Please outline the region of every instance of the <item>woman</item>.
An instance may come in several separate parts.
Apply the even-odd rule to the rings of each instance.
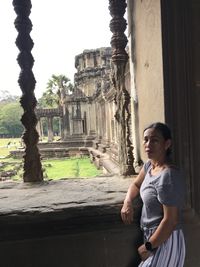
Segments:
[[[132,202],[136,196],[140,193],[143,203],[141,218],[141,228],[144,234],[144,243],[137,249],[142,261],[138,267],[181,267],[184,265],[185,253],[185,245],[183,233],[181,227],[181,209],[184,203],[184,186],[183,177],[179,169],[173,165],[170,160],[171,147],[172,143],[171,134],[170,130],[167,125],[158,122],[150,125],[143,131],[144,139],[143,143],[145,152],[149,160],[144,165],[141,170],[128,189],[121,212],[121,216],[124,223],[131,224],[133,217],[133,211]]]

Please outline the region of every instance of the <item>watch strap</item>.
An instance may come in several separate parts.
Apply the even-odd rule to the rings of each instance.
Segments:
[[[145,241],[145,248],[149,251],[153,252],[155,250],[152,246],[151,242],[147,241],[146,243]]]

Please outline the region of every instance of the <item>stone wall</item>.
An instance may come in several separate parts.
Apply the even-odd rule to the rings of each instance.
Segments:
[[[77,70],[75,74],[75,87],[88,99],[85,103],[81,102],[81,110],[85,115],[88,134],[92,133],[96,135],[93,147],[93,149],[90,149],[91,156],[97,164],[99,168],[99,162],[104,163],[104,158],[112,160],[114,159],[115,164],[118,164],[118,153],[117,126],[115,116],[116,109],[114,100],[116,92],[111,81],[111,58],[112,52],[110,47],[89,50],[85,50],[75,58],[75,66]],[[70,106],[70,101],[67,100],[67,105]],[[114,165],[111,162],[110,168]],[[117,169],[115,165],[113,171]]]
[[[0,184],[2,201],[0,206],[1,222],[0,248],[1,252],[1,265],[4,267],[41,267],[45,266],[52,267],[63,267],[67,266],[74,267],[137,267],[139,259],[136,248],[141,241],[141,233],[139,227],[139,217],[140,201],[135,202],[135,211],[134,223],[129,226],[123,224],[120,217],[120,211],[122,204],[123,198],[131,179],[124,179],[117,177],[101,177],[90,179],[68,179],[65,181],[52,181],[47,183],[35,184],[26,184],[5,182]]]
[[[132,112],[134,139],[134,149],[136,152],[136,159],[140,160],[139,152],[142,158],[144,158],[143,148],[141,147],[142,141],[141,141],[143,130],[150,122],[159,121],[165,121],[164,112],[164,98],[163,75],[162,45],[161,26],[160,0],[156,0],[154,1],[128,1],[129,11],[128,10],[129,20],[129,38],[130,58],[131,86],[131,93],[134,106],[133,107]]]
[[[198,244],[200,219],[199,182],[199,165],[200,161],[199,150],[200,145],[198,137],[200,133],[199,120],[200,116],[199,101],[200,97],[198,88],[199,88],[200,67],[198,59],[199,55],[199,28],[200,6],[199,1],[175,0],[162,1],[158,0],[151,1],[147,0],[140,1],[134,0],[135,1],[128,1],[129,47],[132,96],[132,118],[134,149],[134,155],[137,160],[146,160],[142,146],[142,132],[145,126],[150,123],[156,121],[162,121],[167,122],[172,130],[173,138],[173,159],[185,172],[187,200],[186,206],[188,210],[185,215],[184,228],[186,240],[186,261],[185,266],[200,266],[200,260]]]

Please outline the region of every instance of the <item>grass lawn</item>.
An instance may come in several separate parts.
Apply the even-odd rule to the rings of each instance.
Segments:
[[[66,178],[85,178],[94,177],[100,175],[101,175],[102,171],[101,170],[97,170],[95,166],[91,163],[89,158],[72,158],[68,159],[56,159],[42,160],[42,165],[44,178],[45,180],[49,180],[51,179],[56,180]],[[19,180],[22,179],[23,171],[23,164],[21,160],[20,160],[8,158],[0,161],[0,172],[1,174],[6,171],[7,172],[11,172],[15,171],[16,172],[12,175],[11,179],[15,180]]]
[[[42,160],[43,175],[45,180],[51,179],[56,180],[64,178],[77,178],[94,177],[99,175],[103,172],[101,170],[97,170],[95,166],[91,163],[89,157],[83,158],[70,158],[54,159]],[[10,138],[8,139],[0,139],[0,177],[3,172],[16,172],[12,175],[11,179],[16,180],[22,179],[23,171],[23,164],[22,160],[6,157],[9,155],[9,151],[14,150],[21,146],[21,138]]]
[[[0,158],[3,158],[8,156],[9,155],[9,151],[14,150],[21,146],[21,138],[0,138]]]
[[[101,170],[97,170],[95,166],[91,163],[89,158],[71,158],[69,159],[58,159],[50,160],[52,159],[42,161],[42,165],[44,170],[44,178],[52,179],[71,178],[75,178],[94,177],[99,175],[103,172]]]

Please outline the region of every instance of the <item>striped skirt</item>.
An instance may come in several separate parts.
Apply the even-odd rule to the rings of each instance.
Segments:
[[[148,258],[144,261],[142,261],[138,267],[182,267],[184,266],[185,254],[185,242],[183,233],[181,229],[177,229],[179,230],[174,230],[168,239],[156,250],[154,254],[153,254]],[[145,240],[148,240],[155,230],[156,229],[152,230],[145,230],[144,232],[144,236]]]

